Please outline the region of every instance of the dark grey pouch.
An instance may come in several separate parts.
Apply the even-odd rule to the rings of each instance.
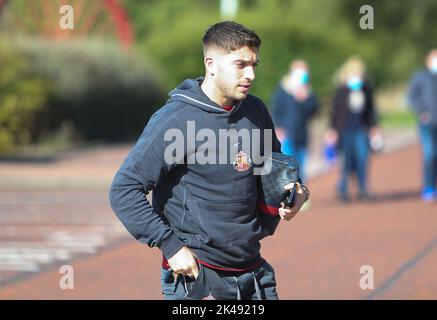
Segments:
[[[297,161],[294,157],[288,156],[274,151],[270,157],[265,157],[265,161],[269,160],[265,165],[271,165],[269,174],[261,175],[260,183],[261,181],[261,202],[265,205],[275,208],[279,208],[281,201],[285,203],[286,207],[292,207],[293,205],[295,191],[295,187],[290,191],[285,190],[284,186],[292,182],[301,182],[299,175],[299,167]]]

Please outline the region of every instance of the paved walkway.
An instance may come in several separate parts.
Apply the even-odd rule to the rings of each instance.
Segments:
[[[437,205],[426,205],[419,201],[420,179],[420,151],[417,145],[394,152],[373,156],[370,176],[372,189],[378,196],[375,202],[368,204],[353,202],[344,206],[335,200],[334,186],[337,174],[336,170],[311,180],[312,199],[310,208],[288,223],[281,223],[276,234],[262,242],[262,255],[275,267],[280,298],[288,299],[437,299],[437,277],[435,273],[437,262]],[[2,213],[0,220],[0,266],[7,261],[30,261],[27,271],[18,270],[0,273],[3,279],[0,289],[0,299],[162,299],[159,292],[160,254],[157,249],[148,249],[126,236],[126,232],[110,211],[107,202],[107,191],[104,187],[114,173],[114,159],[125,156],[126,146],[107,152],[103,150],[91,154],[98,168],[86,173],[92,184],[75,189],[71,184],[59,185],[66,176],[74,177],[74,162],[58,162],[59,170],[56,174],[39,166],[33,168],[32,176],[47,180],[45,192],[32,186],[20,187],[18,182],[14,190],[5,186],[0,193],[0,209]],[[74,269],[74,290],[61,290],[59,286],[59,266],[70,264]],[[374,273],[374,290],[360,289],[360,268],[364,265],[372,266]],[[13,165],[1,164],[0,179],[11,176]],[[51,255],[35,255],[35,251],[25,251],[32,248],[32,242],[39,249],[50,249]],[[25,254],[17,250],[7,251],[7,246],[17,248],[22,245]],[[80,161],[88,161],[86,155],[76,155]],[[46,207],[54,198],[55,206]],[[16,239],[18,233],[23,239]]]
[[[24,277],[30,276],[57,263],[68,261],[84,255],[94,254],[101,249],[128,237],[124,228],[112,212],[108,200],[108,187],[115,172],[128,151],[129,146],[122,146],[87,149],[65,153],[55,160],[39,162],[0,162],[0,287]]]

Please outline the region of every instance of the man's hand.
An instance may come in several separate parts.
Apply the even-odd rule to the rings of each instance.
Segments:
[[[376,136],[380,136],[382,135],[381,130],[381,129],[375,126],[373,127],[371,127],[369,133],[369,137],[372,138]]]
[[[338,134],[336,130],[332,128],[331,128],[327,130],[324,135],[324,142],[329,145],[333,145],[337,143],[338,139]]]
[[[194,254],[188,247],[184,246],[174,255],[168,259],[168,263],[173,272],[177,274],[181,274],[185,276],[193,277],[197,279],[199,271],[198,270],[198,266]]]
[[[279,214],[282,220],[290,221],[294,216],[295,216],[307,199],[307,197],[308,191],[304,188],[300,184],[296,182],[296,191],[294,196],[295,198],[293,207],[289,208],[285,208],[285,204],[281,202],[281,208],[279,208]],[[294,182],[285,186],[284,189],[288,190],[292,189],[295,183]]]

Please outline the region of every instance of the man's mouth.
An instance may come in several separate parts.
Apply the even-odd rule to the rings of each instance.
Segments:
[[[244,90],[242,91],[249,91],[249,90],[251,86],[252,85],[248,84],[246,85],[240,85],[238,86]]]

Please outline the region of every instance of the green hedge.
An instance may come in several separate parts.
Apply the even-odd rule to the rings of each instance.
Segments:
[[[138,137],[151,114],[164,103],[167,97],[157,73],[140,57],[133,51],[125,51],[116,44],[93,40],[60,42],[54,42],[33,38],[12,39],[3,35],[0,39],[0,154],[10,154],[19,147],[34,143],[42,143],[59,142],[58,136],[77,142],[91,141],[108,142],[129,141]]]
[[[4,154],[13,151],[16,147],[29,143],[34,140],[35,122],[47,99],[49,91],[49,83],[31,71],[31,67],[26,59],[18,52],[12,48],[9,42],[4,39],[0,39],[0,154]]]
[[[141,132],[148,118],[164,101],[166,97],[156,73],[139,57],[132,52],[125,52],[114,44],[87,40],[87,41],[52,42],[35,39],[26,39],[16,43],[17,47],[27,57],[36,73],[49,81],[52,85],[53,89],[44,108],[37,120],[38,134],[44,134],[56,130],[66,123],[72,124],[75,138],[81,141],[95,140],[112,142],[125,141],[137,137]]]

